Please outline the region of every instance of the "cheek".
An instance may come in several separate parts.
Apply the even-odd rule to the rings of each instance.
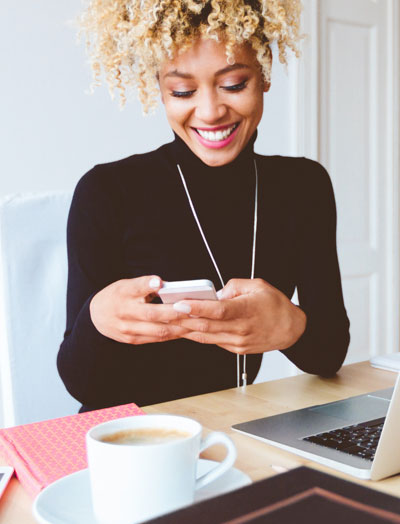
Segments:
[[[169,102],[165,104],[165,109],[167,118],[170,123],[173,122],[180,122],[182,118],[181,113],[181,111],[176,106],[173,102]]]
[[[246,106],[246,110],[249,117],[250,118],[252,118],[258,122],[261,118],[263,113],[263,94],[257,91],[252,99],[253,100],[249,100]]]
[[[164,102],[165,109],[167,118],[169,122],[174,122],[179,124],[183,124],[188,117],[190,112],[184,101],[176,99],[170,98]]]
[[[241,105],[241,106],[238,110],[242,116],[250,120],[259,121],[261,118],[263,111],[263,106],[262,101],[256,101],[253,99],[248,101],[247,101]]]
[[[263,111],[263,93],[258,89],[253,88],[246,93],[246,96],[238,97],[232,105],[237,113],[239,113],[242,117],[247,118],[251,120],[258,120],[261,118]]]

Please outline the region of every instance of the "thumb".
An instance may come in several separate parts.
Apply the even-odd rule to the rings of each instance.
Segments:
[[[162,287],[163,283],[159,276],[154,275],[146,276],[148,275],[131,279],[130,284],[130,292],[131,296],[136,297],[145,297],[152,294],[157,293],[160,288]]]
[[[223,289],[218,292],[218,296],[220,300],[229,299],[248,294],[256,292],[260,287],[261,282],[264,286],[266,283],[260,279],[230,279]]]

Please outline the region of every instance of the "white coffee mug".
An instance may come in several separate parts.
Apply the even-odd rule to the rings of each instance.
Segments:
[[[225,433],[216,432],[210,433],[205,439],[201,439],[202,427],[196,420],[184,417],[165,414],[166,415],[146,415],[123,418],[103,423],[91,429],[86,436],[87,449],[93,508],[96,517],[101,524],[134,524],[174,510],[193,502],[195,490],[214,480],[233,466],[237,454],[233,443]],[[155,428],[183,432],[185,437],[175,440],[129,444],[120,444],[101,440],[106,437],[122,431]],[[196,470],[199,453],[216,443],[225,445],[228,454],[223,461],[210,471],[196,480]]]

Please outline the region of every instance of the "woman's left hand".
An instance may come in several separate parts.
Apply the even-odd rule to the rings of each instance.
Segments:
[[[181,337],[206,344],[215,344],[234,353],[245,354],[259,353],[279,349],[286,349],[295,343],[304,332],[306,324],[306,315],[300,308],[296,306],[280,291],[261,279],[231,279],[219,293],[220,301],[206,300],[183,300],[173,305],[175,309],[189,314],[193,317],[169,322],[191,330]]]

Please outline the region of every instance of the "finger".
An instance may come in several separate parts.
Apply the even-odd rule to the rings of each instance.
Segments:
[[[177,302],[173,306],[174,310],[192,315],[198,317],[207,318],[217,320],[228,320],[242,317],[243,305],[240,301],[230,300],[186,300]]]
[[[154,337],[140,335],[136,335],[135,338],[123,340],[122,342],[133,345],[138,345],[154,343],[165,342],[169,340],[177,339],[182,337],[176,337],[168,339],[162,341],[154,339]]]
[[[163,283],[160,277],[156,275],[147,275],[145,276],[123,280],[125,288],[126,293],[135,298],[141,297],[147,297],[147,296],[158,292],[158,290],[162,287]]]
[[[223,320],[213,320],[205,318],[185,318],[183,319],[169,322],[172,324],[183,327],[191,331],[195,331],[203,333],[229,333],[237,335],[245,336],[250,333],[250,329],[245,321],[242,321],[238,319],[225,321]]]
[[[245,294],[249,294],[259,290],[261,286],[262,287],[268,286],[268,283],[261,279],[231,279],[220,292],[219,297],[221,299],[231,299]]]
[[[202,344],[210,344],[233,346],[239,349],[245,345],[245,341],[243,337],[229,333],[206,333],[190,331],[188,333],[181,335],[181,337],[187,339],[198,342]]]
[[[247,354],[247,352],[244,348],[236,346],[232,346],[228,344],[218,344],[218,346],[224,349],[229,351],[229,352],[241,355],[243,355]]]
[[[139,303],[134,299],[130,300],[124,306],[124,312],[120,314],[122,319],[132,321],[139,320],[149,322],[167,322],[181,319],[189,317],[188,314],[177,311],[172,307],[172,304],[153,304],[145,302],[143,303]]]
[[[171,325],[165,323],[133,322],[128,322],[121,325],[120,330],[125,341],[129,343],[139,343],[143,336],[150,339],[154,342],[159,342],[179,338],[188,332],[187,329],[179,326]]]

